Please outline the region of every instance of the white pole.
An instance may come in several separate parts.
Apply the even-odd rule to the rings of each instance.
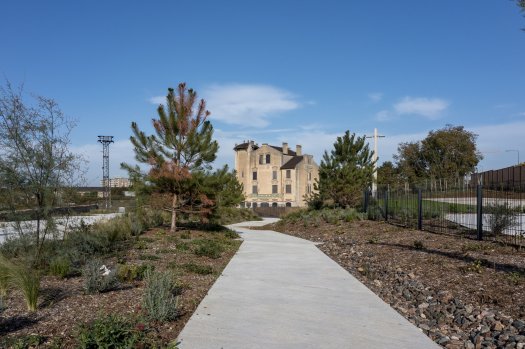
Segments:
[[[377,150],[378,144],[378,137],[377,128],[374,128],[374,151],[373,155],[374,167],[373,178],[372,189],[372,193],[373,197],[376,197],[377,187],[377,163],[378,155],[377,157],[378,148]]]

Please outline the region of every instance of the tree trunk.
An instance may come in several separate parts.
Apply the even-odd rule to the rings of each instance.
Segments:
[[[175,233],[176,231],[176,216],[177,198],[178,200],[177,194],[173,194],[172,209],[172,213],[171,224],[170,233]]]

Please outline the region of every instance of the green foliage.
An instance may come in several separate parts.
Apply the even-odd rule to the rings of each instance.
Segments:
[[[70,273],[72,268],[70,259],[68,257],[62,256],[57,256],[50,261],[49,268],[50,274],[56,276],[63,278],[67,277]]]
[[[263,220],[250,209],[233,207],[219,207],[214,213],[213,223],[214,222],[218,224],[225,225],[237,223],[247,221],[258,221]]]
[[[210,113],[206,110],[205,100],[200,100],[196,108],[197,94],[193,89],[187,89],[186,84],[180,83],[177,92],[169,87],[165,105],[161,104],[157,109],[159,118],[152,120],[155,134],[147,135],[139,129],[137,123],[133,122],[132,127],[133,134],[130,138],[135,150],[135,159],[139,162],[151,166],[148,174],[142,174],[138,166],[134,167],[122,163],[123,168],[127,169],[135,180],[142,179],[141,183],[149,183],[142,189],[163,196],[164,206],[172,211],[172,223],[171,230],[174,234],[176,227],[176,215],[177,211],[190,209],[194,212],[203,208],[202,204],[208,204],[207,200],[201,190],[200,183],[193,181],[194,175],[209,168],[209,164],[215,160],[218,149],[218,143],[212,140],[213,128],[208,118]],[[193,205],[196,199],[201,202],[200,206]]]
[[[25,98],[22,88],[15,89],[8,81],[5,87],[0,86],[0,145],[1,152],[0,161],[0,187],[3,191],[1,201],[12,214],[18,209],[30,209],[32,217],[39,222],[47,220],[48,224],[37,224],[31,236],[34,256],[34,260],[39,261],[42,245],[48,236],[54,233],[51,214],[51,208],[61,204],[62,200],[67,200],[67,193],[63,189],[71,185],[80,168],[81,158],[69,150],[70,140],[69,136],[74,126],[73,122],[64,115],[55,101],[49,98],[41,97],[35,97],[35,102],[28,102]]]
[[[424,243],[420,240],[415,240],[413,243],[414,248],[417,250],[423,250],[424,248]]]
[[[488,227],[490,228],[491,232],[498,235],[503,233],[506,229],[510,229],[518,225],[518,211],[509,206],[506,202],[505,204],[496,204],[490,205],[486,207],[485,211],[488,215]]]
[[[153,260],[151,261],[159,260],[162,258],[156,255],[148,254],[142,254],[137,257],[141,260]]]
[[[37,311],[38,298],[40,290],[40,276],[36,270],[30,266],[23,264],[16,264],[10,261],[1,255],[0,256],[0,280],[2,283],[0,291],[4,294],[7,293],[7,289],[13,288],[19,290],[23,295],[28,311]]]
[[[100,260],[95,259],[90,261],[85,265],[83,270],[84,284],[84,288],[85,292],[89,294],[93,294],[98,292],[103,293],[115,289],[118,285],[118,281],[117,274],[115,270],[111,270],[108,275],[103,275],[103,271],[100,269],[103,264]]]
[[[326,208],[321,210],[305,209],[294,211],[282,217],[278,224],[295,223],[303,223],[307,226],[311,225],[315,226],[322,222],[324,222],[335,225],[345,222],[349,222],[357,220],[363,220],[365,217],[363,213],[359,213],[355,208],[348,208],[344,209],[340,208]]]
[[[144,324],[136,324],[124,318],[113,315],[110,315],[105,317],[101,317],[90,323],[81,325],[76,336],[78,342],[77,347],[84,349],[111,348],[120,348],[124,349],[129,348],[137,348],[146,340],[146,328]],[[141,347],[146,347],[142,345]]]
[[[45,343],[46,338],[42,336],[34,334],[29,335],[19,336],[13,338],[7,338],[4,340],[0,341],[0,347],[4,348],[19,349],[26,349],[37,348],[41,345]]]
[[[182,265],[183,268],[187,271],[197,274],[202,275],[207,275],[215,273],[212,267],[207,265],[200,265],[193,263],[187,263]]]
[[[194,249],[194,253],[198,256],[205,256],[214,259],[220,258],[223,252],[224,252],[224,248],[221,243],[215,240],[209,239],[199,239],[192,242],[198,246]]]
[[[190,244],[187,242],[181,241],[176,244],[176,250],[181,251],[186,251],[190,250]]]
[[[398,154],[394,155],[399,171],[404,179],[414,183],[426,178],[435,179],[447,179],[461,177],[472,172],[483,157],[476,147],[476,141],[477,135],[464,129],[464,126],[457,126],[447,125],[445,128],[430,132],[424,140],[416,142],[401,143],[398,148]]]
[[[148,264],[135,265],[119,264],[117,267],[117,277],[120,282],[126,282],[137,281],[142,280],[145,276],[147,270],[154,270],[155,266]]]
[[[143,306],[149,319],[159,321],[167,321],[175,319],[178,315],[178,296],[176,293],[178,289],[172,274],[167,272],[162,273],[149,270],[147,270],[145,279],[146,281],[146,285],[143,297]]]
[[[372,159],[373,152],[371,152],[367,143],[365,137],[357,137],[346,130],[344,137],[338,137],[334,145],[334,149],[329,153],[325,152],[319,168],[319,178],[314,187],[319,191],[308,198],[309,206],[313,208],[326,207],[358,207],[361,203],[364,189],[370,187],[372,183],[372,177],[374,169],[374,163]]]

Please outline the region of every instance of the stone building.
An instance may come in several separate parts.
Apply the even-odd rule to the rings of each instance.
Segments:
[[[303,154],[301,145],[297,145],[295,151],[289,149],[288,144],[283,142],[282,147],[265,144],[259,146],[252,141],[248,141],[234,147],[235,155],[235,168],[239,182],[243,184],[246,201],[240,206],[249,207],[271,207],[285,206],[297,207],[306,206],[304,196],[313,192],[315,181],[318,177],[318,166],[313,159],[313,155]]]

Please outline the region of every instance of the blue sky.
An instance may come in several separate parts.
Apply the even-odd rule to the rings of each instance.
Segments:
[[[118,168],[121,161],[132,161],[133,153],[129,141],[131,120],[147,130],[166,89],[184,81],[207,100],[220,150],[216,165],[233,164],[233,146],[248,138],[260,143],[279,144],[285,140],[292,146],[298,143],[319,162],[322,153],[347,129],[360,135],[373,133],[375,126],[384,135],[379,144],[379,161],[390,160],[400,142],[423,139],[428,132],[449,124],[461,125],[478,134],[478,147],[485,157],[478,167],[484,170],[516,164],[517,153],[504,150],[518,149],[525,160],[525,75],[523,68],[525,57],[525,19],[512,0],[456,1],[405,0],[349,1],[106,1],[6,1],[2,2],[0,73],[14,84],[23,83],[26,91],[56,99],[65,113],[78,121],[73,137],[73,149],[84,154],[88,161],[87,184],[97,184],[101,176],[101,147],[97,142],[97,135],[114,135],[116,142],[110,148],[111,176],[126,175]]]

